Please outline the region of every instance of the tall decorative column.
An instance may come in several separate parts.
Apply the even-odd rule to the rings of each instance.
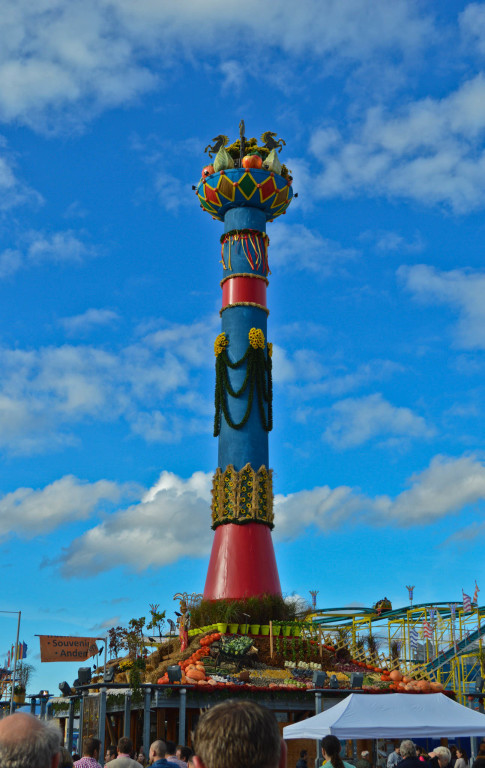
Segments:
[[[224,147],[220,148],[214,166],[209,166],[197,188],[200,205],[215,219],[224,222],[224,233],[221,238],[222,287],[221,332],[215,340],[216,380],[214,434],[219,439],[218,466],[213,478],[212,501],[212,525],[215,533],[204,593],[204,599],[240,598],[264,594],[281,595],[281,590],[271,534],[273,523],[272,471],[269,467],[268,450],[268,434],[272,427],[272,348],[267,339],[267,320],[269,312],[266,299],[269,273],[267,223],[285,212],[292,198],[291,178],[279,161],[274,147],[257,147],[255,138],[246,143],[246,148],[258,149],[262,157],[253,155],[237,161],[238,142],[228,149],[236,156],[235,165],[261,166],[264,161],[266,167],[230,167],[233,160]]]

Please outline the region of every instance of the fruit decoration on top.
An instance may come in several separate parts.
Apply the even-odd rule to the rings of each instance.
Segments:
[[[229,137],[221,134],[215,137],[205,149],[212,161],[202,169],[202,176],[196,188],[201,207],[218,220],[223,220],[226,212],[231,208],[243,206],[255,207],[265,211],[266,219],[270,221],[285,212],[293,196],[291,171],[280,161],[279,154],[286,142],[271,131],[265,131],[260,138],[263,144],[259,145],[255,137],[247,139],[244,135],[245,128],[244,121],[240,121],[240,137],[228,147]]]

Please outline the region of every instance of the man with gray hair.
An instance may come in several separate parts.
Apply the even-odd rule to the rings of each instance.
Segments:
[[[27,713],[16,713],[0,720],[0,768],[57,768],[60,756],[61,734],[60,729],[51,721],[40,720]]]
[[[422,768],[421,764],[416,754],[416,749],[415,745],[411,740],[407,739],[402,741],[400,745],[400,752],[402,759],[399,764],[399,768]]]
[[[433,751],[429,753],[429,759],[428,765],[433,766],[433,768],[446,768],[451,760],[451,753],[449,749],[443,746],[437,746]]]

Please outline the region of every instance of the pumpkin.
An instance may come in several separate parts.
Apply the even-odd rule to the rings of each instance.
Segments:
[[[243,157],[242,164],[245,169],[252,168],[258,169],[262,167],[262,159],[257,153],[252,155],[247,155]]]
[[[195,668],[187,671],[187,678],[190,678],[189,677],[193,680],[201,680],[205,679],[205,673],[201,670],[195,669]]]
[[[432,692],[440,692],[444,690],[444,688],[443,684],[436,682],[437,683],[434,682],[430,683],[430,688]]]
[[[205,178],[215,173],[214,168],[213,164],[206,166],[202,169],[202,177]]]
[[[397,670],[393,670],[389,675],[390,679],[396,682],[401,682],[403,678],[401,673]]]
[[[429,682],[426,680],[422,680],[417,683],[417,686],[422,692],[427,693],[431,691],[431,687]]]

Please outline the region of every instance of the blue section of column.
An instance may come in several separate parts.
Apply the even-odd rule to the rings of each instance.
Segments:
[[[261,465],[268,467],[268,433],[264,430],[260,418],[257,400],[257,393],[255,392],[250,416],[246,424],[239,430],[231,429],[222,415],[219,442],[219,466],[223,471],[230,463],[239,471],[247,462],[257,471]],[[241,358],[245,353],[249,343],[248,334],[252,327],[261,329],[267,341],[267,314],[260,308],[248,306],[235,306],[222,311],[222,331],[226,334],[229,341],[228,355],[232,362]],[[265,233],[266,219],[264,211],[248,207],[229,209],[224,220],[225,232],[237,229],[252,229]],[[248,402],[248,390],[244,396],[238,399],[227,397],[229,411],[234,422],[239,423],[245,414]],[[234,260],[231,253],[231,270],[224,270],[224,278],[233,273],[252,271],[241,249],[234,249]],[[227,370],[233,389],[240,388],[246,373],[246,365],[239,370]]]
[[[236,229],[254,229],[262,232],[266,232],[266,215],[264,211],[259,209],[248,207],[236,207],[227,211],[224,220],[224,230],[227,232]]]
[[[255,391],[251,413],[247,422],[241,429],[235,430],[228,426],[222,414],[218,451],[218,466],[223,470],[231,463],[239,471],[248,461],[256,471],[262,465],[268,466],[268,434],[263,428],[260,418],[256,392]],[[233,307],[222,312],[222,329],[229,341],[228,356],[232,362],[241,358],[245,353],[249,343],[248,338],[249,331],[252,327],[260,328],[267,338],[267,316],[265,312],[255,307]],[[235,399],[227,395],[228,410],[234,423],[239,423],[243,418],[248,404],[248,390],[243,397]],[[243,382],[246,372],[246,364],[238,370],[227,370],[233,388],[237,389]]]

